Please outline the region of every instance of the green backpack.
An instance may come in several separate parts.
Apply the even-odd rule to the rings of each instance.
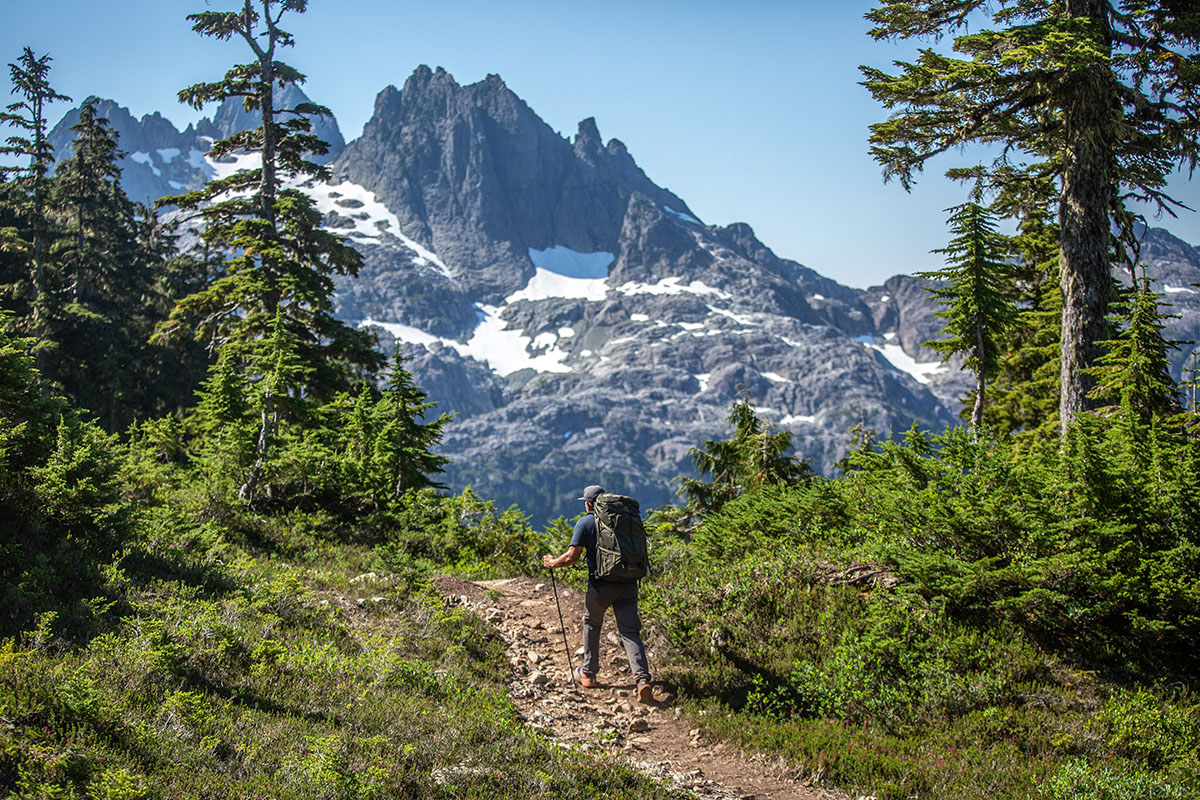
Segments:
[[[614,582],[634,582],[649,575],[649,566],[647,540],[638,502],[629,497],[606,493],[598,495],[593,504],[597,530],[596,578]]]

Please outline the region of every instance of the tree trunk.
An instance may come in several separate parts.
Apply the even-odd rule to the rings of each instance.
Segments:
[[[273,240],[278,234],[274,205],[276,192],[275,141],[273,126],[274,114],[273,92],[274,88],[273,61],[277,35],[271,20],[268,4],[263,2],[263,19],[267,27],[268,41],[266,49],[259,53],[260,78],[259,103],[262,126],[262,157],[260,175],[260,217],[270,225]],[[252,500],[263,470],[275,427],[275,399],[270,375],[263,377],[268,383],[263,397],[259,432],[256,445],[256,458],[246,479],[239,490],[239,498],[247,502]],[[279,337],[278,324],[279,292],[274,288],[267,292],[264,306],[265,316],[276,321],[275,335]],[[266,276],[266,283],[273,287],[278,279],[276,266],[270,259],[264,256],[261,267]],[[245,18],[247,31],[251,33],[250,0],[245,1]]]
[[[974,440],[978,441],[978,431],[983,421],[983,414],[986,383],[983,364],[986,363],[986,356],[982,325],[976,324],[975,331],[977,358],[980,364],[976,375],[976,395],[972,413],[972,431]]]
[[[31,229],[33,258],[31,275],[33,300],[32,315],[32,333],[37,338],[49,338],[47,330],[43,330],[43,325],[48,326],[48,308],[44,261],[45,243],[43,233],[44,209],[44,181],[48,168],[41,159],[44,124],[43,111],[43,99],[40,94],[33,99],[34,153],[31,166],[32,172],[33,213]],[[35,365],[43,378],[47,378],[46,347],[38,347],[35,351]]]
[[[1062,316],[1060,422],[1064,433],[1074,417],[1094,405],[1087,396],[1096,380],[1083,371],[1094,365],[1101,352],[1100,342],[1110,337],[1106,316],[1111,296],[1110,245],[1112,241],[1109,212],[1114,195],[1114,155],[1111,143],[1119,108],[1116,104],[1111,71],[1106,64],[1096,64],[1070,75],[1069,97],[1062,111],[1066,145],[1060,209],[1060,267],[1063,302]],[[1101,30],[1099,45],[1111,53],[1111,31],[1108,20],[1108,4],[1102,0],[1066,0],[1068,17],[1091,19]]]

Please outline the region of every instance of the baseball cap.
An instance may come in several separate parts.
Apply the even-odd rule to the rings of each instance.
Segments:
[[[593,504],[597,496],[603,493],[604,489],[598,485],[589,485],[584,490],[582,496],[577,499]]]

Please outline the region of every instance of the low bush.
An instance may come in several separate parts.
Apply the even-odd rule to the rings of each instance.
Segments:
[[[1164,423],[1088,417],[1062,441],[1024,447],[955,430],[936,437],[916,431],[851,452],[845,476],[747,491],[709,514],[663,510],[652,520],[656,575],[644,598],[647,615],[672,646],[665,671],[696,707],[708,729],[751,748],[784,755],[806,774],[876,797],[1113,797],[1190,796],[1199,791],[1195,643],[1199,637],[1200,443]]]

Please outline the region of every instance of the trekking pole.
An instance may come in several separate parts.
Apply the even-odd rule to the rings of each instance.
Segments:
[[[552,587],[560,621],[560,629],[562,633],[569,669],[569,679],[572,686],[575,684],[575,672],[573,666],[573,662],[567,638],[565,627],[554,576],[554,572],[552,568],[547,568],[550,574]]]

